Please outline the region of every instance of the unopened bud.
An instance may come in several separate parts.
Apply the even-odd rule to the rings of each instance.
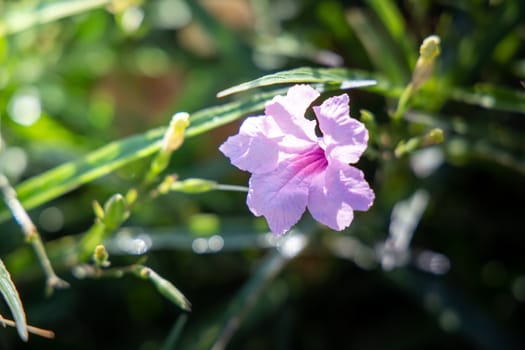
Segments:
[[[420,47],[420,55],[416,63],[412,78],[412,87],[413,91],[417,90],[423,83],[427,81],[431,74],[434,66],[436,57],[440,55],[440,39],[437,35],[432,35],[425,39]]]
[[[96,265],[100,267],[108,267],[110,264],[109,260],[109,255],[104,245],[97,245],[95,248],[93,255],[93,259]]]
[[[184,141],[184,137],[185,131],[189,124],[189,114],[185,112],[180,112],[173,115],[167,130],[164,136],[162,147],[162,150],[167,153],[171,153],[180,147]]]
[[[434,145],[442,143],[444,140],[444,133],[442,129],[438,128],[433,128],[435,129],[430,130],[425,136],[423,144],[425,146]]]
[[[420,55],[421,59],[426,60],[434,60],[440,53],[440,40],[439,36],[435,35],[431,35],[425,39],[420,47]]]
[[[400,141],[394,151],[396,157],[398,158],[419,149],[442,143],[444,140],[444,134],[442,129],[438,128],[434,128],[424,135],[420,136],[417,136],[405,141],[405,140]]]
[[[216,187],[217,183],[214,181],[194,178],[190,178],[185,180],[172,183],[170,189],[174,191],[186,193],[201,193],[206,192],[212,190]]]
[[[148,268],[144,268],[148,270],[139,272],[144,278],[148,278],[153,284],[160,293],[170,301],[186,311],[191,311],[191,304],[189,301],[178,288],[177,288],[169,281],[159,275],[154,271]]]
[[[122,195],[118,193],[114,195],[105,203],[104,208],[105,215],[103,221],[107,229],[111,230],[116,228],[120,226],[129,216],[129,210],[125,199]]]

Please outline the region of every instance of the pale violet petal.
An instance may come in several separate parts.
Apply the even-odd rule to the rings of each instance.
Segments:
[[[318,92],[308,85],[295,85],[289,89],[286,96],[275,96],[270,102],[266,104],[265,115],[272,116],[284,134],[292,135],[300,139],[315,141],[317,138],[315,133],[316,121],[305,119],[305,113],[310,104],[319,96]]]
[[[319,106],[312,107],[318,119],[320,129],[323,134],[323,142],[328,158],[335,159],[344,163],[356,163],[367,147],[368,139],[368,132],[364,124],[349,116],[349,98],[347,94],[344,94],[327,99]]]
[[[278,143],[280,148],[282,152],[291,153],[301,153],[317,145],[318,143],[311,140],[299,138],[292,135],[285,135],[279,139]]]
[[[340,162],[334,162],[327,167],[324,173],[318,175],[312,180],[308,202],[308,208],[313,217],[318,221],[326,225],[335,230],[342,230],[350,225],[353,219],[353,210],[367,210],[372,204],[374,200],[374,194],[366,181],[362,172],[356,168]]]
[[[303,167],[294,165],[294,160],[290,159],[278,165],[274,171],[264,174],[255,174],[250,177],[249,190],[247,201],[247,205],[254,215],[265,217],[271,230],[274,234],[281,235],[290,229],[300,219],[306,208],[308,197],[309,175],[301,171]]]
[[[246,119],[241,126],[239,134],[229,137],[218,149],[229,158],[232,164],[240,169],[254,173],[264,173],[275,169],[282,156],[280,156],[280,148],[277,143],[278,139],[271,139],[265,135],[273,133],[277,136],[278,132],[271,128],[271,123],[267,122],[266,117],[251,117]]]
[[[375,195],[365,178],[363,172],[357,168],[343,163],[331,163],[326,170],[327,184],[333,191],[337,191],[344,201],[350,205],[354,210],[365,211],[369,209],[373,203],[375,198]]]
[[[350,225],[353,219],[353,209],[340,198],[337,193],[333,193],[328,187],[326,183],[326,173],[322,173],[314,178],[311,184],[308,201],[308,209],[314,219],[334,230],[341,231]]]

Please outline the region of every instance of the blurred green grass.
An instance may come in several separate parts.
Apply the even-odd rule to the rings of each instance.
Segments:
[[[218,349],[228,339],[228,349],[378,349],[519,349],[524,347],[525,305],[525,267],[523,263],[523,210],[525,163],[525,95],[524,26],[525,4],[519,0],[495,1],[270,1],[199,1],[167,0],[113,1],[0,1],[0,169],[15,185],[41,178],[47,172],[69,162],[83,162],[83,158],[113,142],[121,145],[127,137],[152,138],[128,153],[126,165],[106,168],[97,160],[85,169],[107,169],[103,177],[75,178],[74,186],[61,189],[46,180],[43,186],[57,194],[29,205],[31,215],[43,236],[52,262],[72,286],[46,299],[42,271],[12,220],[0,222],[0,253],[20,293],[30,324],[56,331],[56,340],[32,337],[23,345],[13,329],[1,329],[0,347],[8,349],[171,349]],[[238,123],[217,127],[260,108],[282,85],[260,88],[222,99],[215,97],[219,91],[269,74],[304,67],[323,68],[342,65],[342,72],[358,72],[379,83],[375,87],[350,91],[352,115],[359,117],[363,108],[374,115],[376,132],[371,135],[371,150],[360,164],[378,197],[370,212],[357,214],[351,228],[335,235],[304,220],[296,236],[308,238],[309,244],[295,259],[285,259],[265,236],[266,226],[247,211],[244,193],[212,192],[194,195],[173,192],[137,207],[117,236],[131,232],[131,242],[151,244],[147,264],[182,290],[194,306],[187,316],[157,293],[150,283],[128,276],[118,279],[76,279],[68,262],[80,235],[93,224],[92,200],[103,201],[140,183],[162,132],[173,112],[196,112],[195,132],[173,156],[166,172],[246,186],[247,174],[239,172],[217,151],[217,146],[238,129]],[[393,207],[421,189],[429,193],[429,203],[413,235],[410,261],[391,271],[382,269],[380,247],[388,238]],[[413,98],[400,126],[389,119],[411,75],[421,41],[431,33],[441,36],[441,54],[431,78]],[[393,151],[399,141],[422,135],[436,126],[444,130],[446,142],[433,148],[434,156],[394,158]],[[424,252],[445,256],[451,269],[441,276],[422,257]],[[137,251],[109,252],[114,267],[137,263]],[[415,169],[423,160],[437,159],[437,168],[422,176]],[[323,82],[324,96],[338,93],[339,85]],[[213,250],[215,233],[223,239],[224,249]],[[197,253],[195,242],[207,244],[207,253]],[[214,119],[229,114],[231,119]]]

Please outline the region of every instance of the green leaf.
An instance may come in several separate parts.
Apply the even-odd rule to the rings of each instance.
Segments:
[[[77,161],[66,163],[25,181],[16,187],[17,194],[23,206],[28,210],[47,202],[83,185],[104,176],[129,163],[152,155],[160,149],[160,143],[166,128],[158,128],[121,140],[116,141],[90,153]],[[367,72],[338,68],[300,68],[268,75],[252,81],[235,86],[219,93],[223,96],[263,86],[297,82],[323,83],[319,90],[341,89],[375,85],[376,81],[370,78],[377,77],[378,84],[370,89],[375,92],[387,96],[398,96],[402,90],[384,79]],[[190,118],[190,126],[186,131],[186,138],[193,137],[233,121],[243,116],[263,109],[266,102],[276,95],[287,92],[284,88],[254,95],[219,106],[203,109],[192,114]],[[483,91],[470,92],[463,90],[453,89],[444,93],[451,99],[495,109],[500,109],[523,113],[525,101],[524,93],[486,87]],[[11,216],[4,204],[0,204],[0,223]]]
[[[160,149],[161,141],[166,128],[157,128],[142,134],[133,136],[122,140],[116,141],[90,153],[77,161],[66,163],[25,181],[16,187],[18,197],[25,209],[29,210],[58,197],[84,184],[88,183],[108,174],[133,161],[152,155]],[[254,112],[263,108],[266,101],[282,91],[282,89],[263,94],[259,94],[243,100],[201,110],[191,115],[191,125],[186,131],[186,138],[193,137],[237,119],[246,114]],[[11,215],[4,204],[0,204],[0,222],[4,221]]]
[[[0,260],[0,291],[2,294],[10,309],[16,324],[16,327],[20,336],[22,340],[27,341],[28,337],[28,333],[25,312],[23,306],[16,288],[7,269],[6,268],[2,260]]]
[[[307,83],[342,84],[341,89],[347,89],[361,87],[366,87],[375,85],[376,81],[370,78],[370,74],[362,71],[339,68],[315,68],[303,67],[299,68],[280,72],[264,76],[260,78],[231,87],[218,93],[216,97],[222,97],[244,91],[259,87],[268,86],[276,84]]]
[[[60,196],[84,184],[108,174],[132,161],[143,158],[152,154],[160,148],[159,141],[163,136],[164,128],[150,130],[140,135],[113,142],[89,154],[77,161],[66,163],[25,181],[16,187],[18,197],[25,209],[28,210]],[[4,221],[10,216],[9,212],[5,206],[0,206],[0,222]]]

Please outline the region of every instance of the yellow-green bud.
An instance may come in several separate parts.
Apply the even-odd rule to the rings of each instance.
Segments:
[[[213,181],[209,180],[199,179],[195,178],[192,178],[172,183],[170,189],[174,191],[186,193],[201,193],[206,192],[212,190],[216,187],[217,183]]]
[[[118,193],[114,195],[105,203],[104,208],[105,216],[104,214],[103,222],[108,230],[112,230],[120,226],[129,216],[129,210],[125,199],[122,195]]]
[[[399,158],[405,155],[421,148],[430,146],[442,143],[444,140],[444,134],[442,129],[438,128],[434,128],[424,135],[414,137],[405,141],[405,140],[400,141],[396,147],[394,151],[396,157]]]
[[[413,73],[411,85],[414,93],[423,83],[427,81],[431,74],[435,63],[435,59],[439,56],[440,52],[440,39],[437,35],[432,35],[425,39],[420,47],[420,55],[418,59]]]
[[[433,128],[435,129],[430,130],[425,137],[424,144],[425,146],[439,144],[443,142],[444,140],[444,133],[442,129],[438,128]]]
[[[181,308],[186,311],[191,311],[191,304],[187,298],[168,280],[165,279],[159,275],[154,271],[148,268],[148,271],[145,275],[153,284],[159,292],[164,296],[170,301],[177,305]],[[143,274],[142,270],[140,274]]]
[[[146,267],[141,267],[139,271],[139,275],[141,278],[148,279],[150,276],[152,270],[150,268]]]
[[[110,265],[109,259],[109,255],[104,245],[97,245],[95,248],[93,255],[93,259],[96,265],[100,267],[106,267]]]
[[[420,47],[420,55],[421,59],[426,60],[434,60],[440,53],[440,40],[439,36],[435,35],[428,36],[430,37],[425,38],[421,46]]]
[[[185,112],[180,112],[173,115],[167,130],[164,136],[162,147],[162,150],[167,153],[171,153],[180,147],[184,141],[184,137],[185,131],[189,124],[189,114]]]

